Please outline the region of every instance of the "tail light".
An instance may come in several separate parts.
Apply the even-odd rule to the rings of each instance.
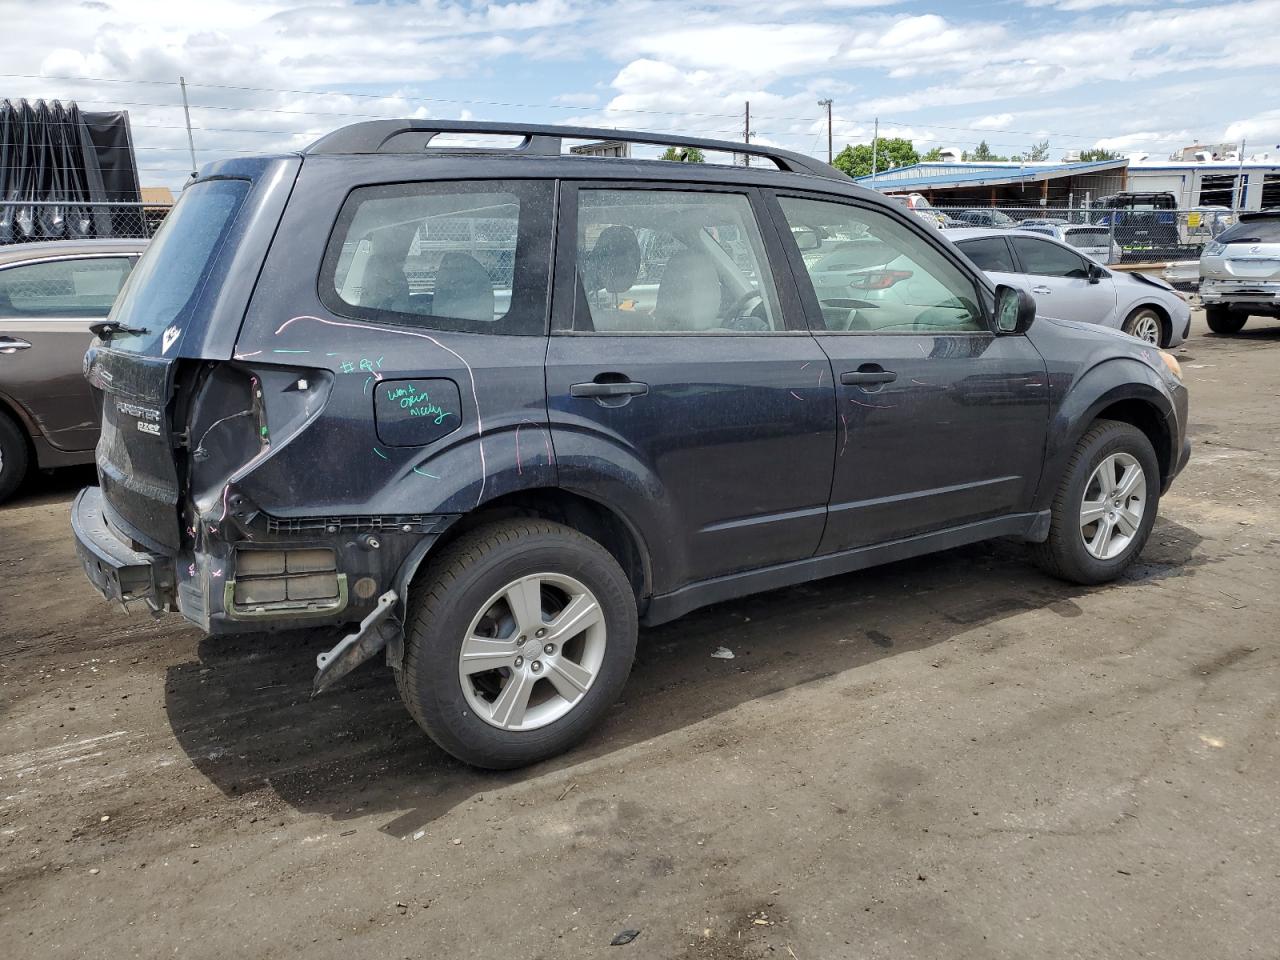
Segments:
[[[856,275],[850,280],[849,286],[854,289],[867,290],[880,290],[887,289],[902,281],[909,279],[913,276],[913,272],[904,270],[882,270],[878,271],[871,271]]]

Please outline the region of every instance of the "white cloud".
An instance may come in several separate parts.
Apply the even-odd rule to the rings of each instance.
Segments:
[[[982,130],[999,130],[1007,127],[1013,122],[1014,118],[1013,114],[1009,113],[1001,113],[985,116],[972,122],[971,126],[975,129]]]

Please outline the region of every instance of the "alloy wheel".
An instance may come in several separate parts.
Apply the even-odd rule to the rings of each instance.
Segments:
[[[1080,514],[1081,535],[1088,553],[1100,560],[1111,560],[1121,555],[1130,545],[1140,529],[1146,506],[1146,479],[1141,464],[1129,453],[1118,452],[1105,457],[1094,470],[1085,488]]]
[[[480,719],[503,730],[526,731],[545,727],[571,712],[584,698],[603,666],[608,636],[603,609],[591,590],[575,578],[555,573],[535,573],[512,581],[494,594],[474,617],[464,638],[459,657],[459,677],[466,701]]]
[[[1145,311],[1134,318],[1132,326],[1132,335],[1153,345],[1159,346],[1162,332],[1160,320],[1157,316],[1149,311]]]

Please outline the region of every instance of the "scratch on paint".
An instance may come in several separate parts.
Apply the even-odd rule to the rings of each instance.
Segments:
[[[523,473],[520,443],[520,431],[525,424],[537,428],[542,431],[543,439],[549,466],[554,464],[555,460],[550,438],[550,432],[544,424],[526,418],[516,427],[515,436],[516,454],[518,475]]]
[[[872,409],[878,409],[894,407],[897,405],[895,404],[872,404],[863,402],[853,398],[848,398],[850,402],[860,406]]]
[[[440,477],[436,475],[431,474],[417,467],[413,467],[413,472],[421,476],[424,476],[433,479],[440,479]]]
[[[847,416],[843,413],[840,414],[843,430],[843,443],[840,452],[840,456],[843,456],[848,444],[848,425]]]
[[[928,385],[928,382],[914,378],[912,378],[911,383],[918,385]]]
[[[381,458],[385,460],[389,459],[386,454],[377,448],[373,446],[373,452]]]
[[[823,382],[825,371],[820,369],[819,374],[818,382],[817,383],[817,387],[821,387]]]
[[[306,354],[310,352],[309,350],[278,349],[277,349],[273,349],[272,352],[278,354]]]
[[[794,390],[790,390],[789,392],[795,399],[799,400],[803,400],[804,398],[797,394]]]
[[[418,331],[402,330],[371,326],[367,324],[329,320],[311,315],[298,315],[284,322],[274,333],[277,337],[294,322],[308,320],[332,326],[354,329],[367,333],[372,330],[390,334],[395,334],[426,340],[455,357],[465,368],[468,374],[472,396],[476,409],[478,447],[482,471],[482,478],[477,498],[477,505],[482,501],[487,482],[487,464],[483,437],[484,429],[474,372],[470,364],[458,353],[431,336]]]
[[[259,350],[250,352],[234,354],[234,359],[239,360],[247,359],[261,354],[265,351]]]
[[[811,360],[810,362],[806,362],[802,365],[801,369],[802,371],[808,367],[811,363]]]

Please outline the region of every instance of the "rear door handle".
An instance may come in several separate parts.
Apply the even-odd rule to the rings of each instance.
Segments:
[[[570,385],[570,396],[580,398],[601,398],[643,396],[649,392],[649,386],[645,383],[627,380],[619,382],[587,382]]]
[[[874,364],[870,365],[864,365],[856,371],[842,373],[840,379],[842,385],[861,385],[890,383],[897,379],[896,372],[885,370]]]
[[[1052,293],[1052,289],[1049,286],[1039,285],[1032,288],[1032,292],[1039,295],[1048,295]]]
[[[31,343],[22,339],[5,336],[0,336],[0,353],[7,354],[12,354],[18,351],[32,348]]]

